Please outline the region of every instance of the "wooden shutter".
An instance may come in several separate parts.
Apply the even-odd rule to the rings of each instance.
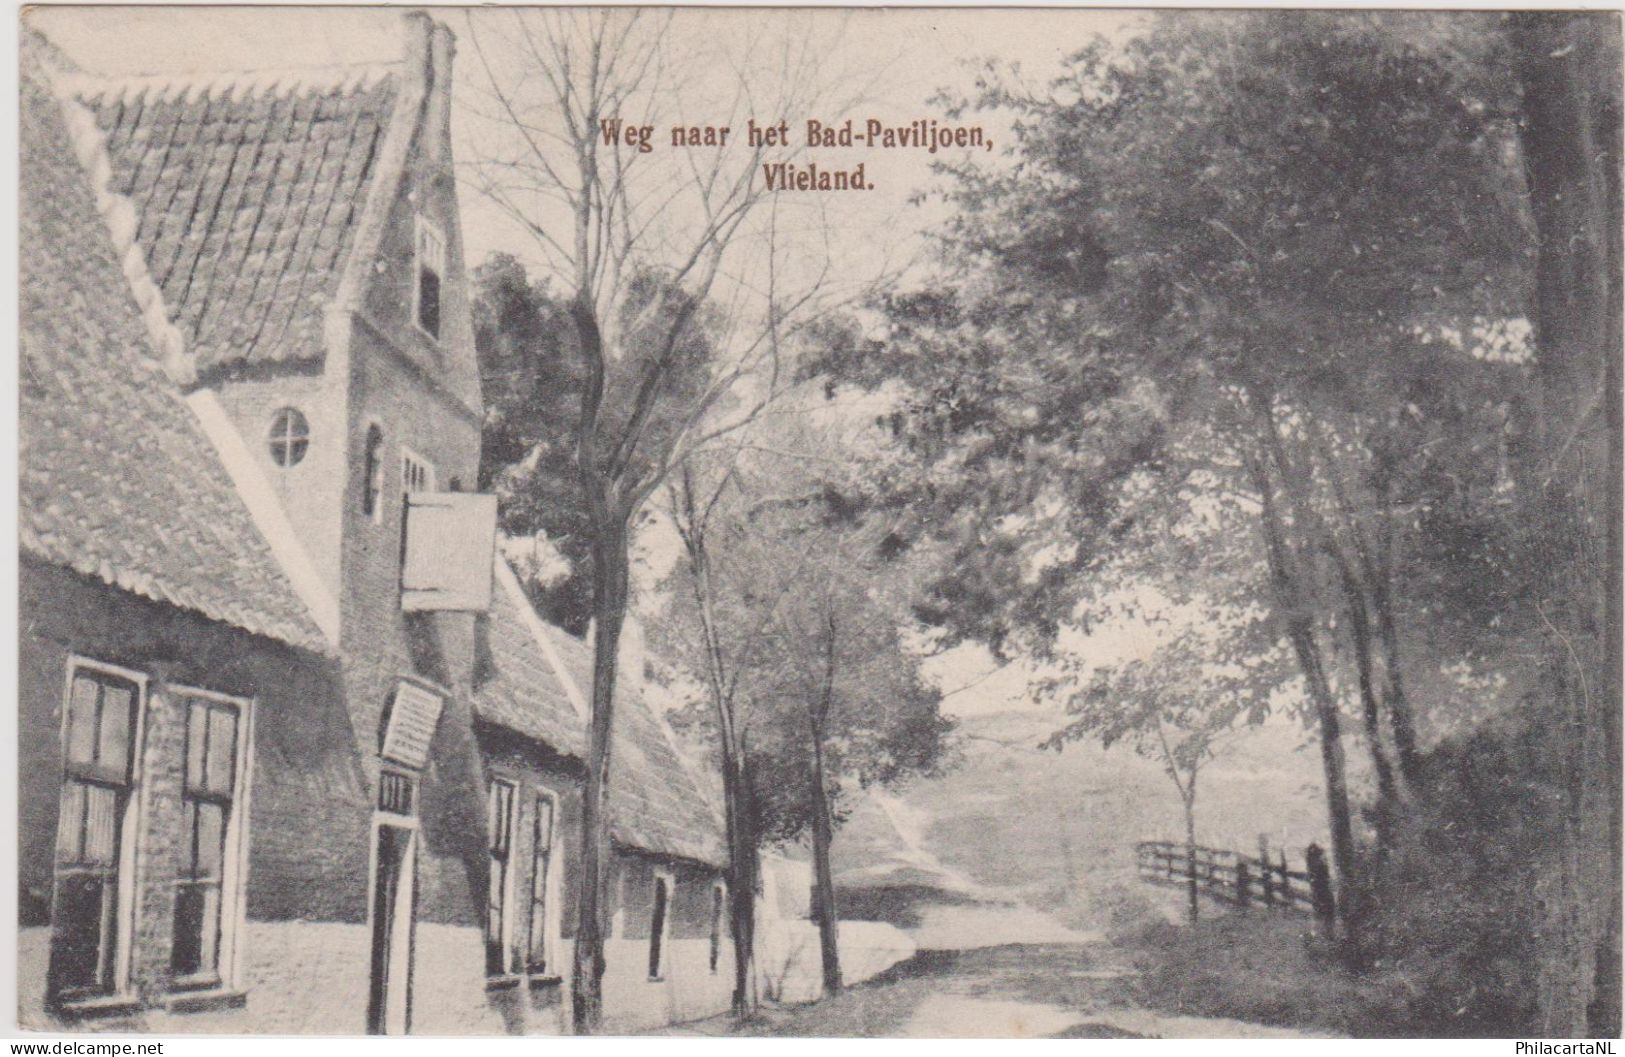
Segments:
[[[409,611],[488,611],[491,603],[497,508],[495,495],[435,492],[408,495],[405,553],[402,575],[402,609]]]

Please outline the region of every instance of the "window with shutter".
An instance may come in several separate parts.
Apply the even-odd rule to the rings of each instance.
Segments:
[[[547,973],[549,965],[548,936],[548,892],[555,820],[555,801],[548,793],[537,794],[532,830],[533,834],[529,934],[527,946],[527,971],[534,974]]]
[[[51,989],[56,998],[111,994],[116,988],[121,939],[128,931],[120,896],[132,798],[141,688],[135,680],[87,665],[77,665],[71,673],[64,715],[64,771],[56,857],[56,896],[54,902]]]
[[[508,954],[510,877],[514,823],[515,789],[513,783],[502,780],[491,781],[488,794],[488,840],[489,862],[488,897],[486,924],[486,965],[488,975],[501,975],[511,971],[511,961]]]
[[[187,733],[182,794],[181,870],[177,880],[171,965],[180,987],[212,986],[221,983],[222,938],[235,896],[225,888],[228,840],[236,798],[241,711],[234,703],[194,698],[187,701]]]

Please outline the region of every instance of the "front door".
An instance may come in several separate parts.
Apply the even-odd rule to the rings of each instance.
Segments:
[[[376,831],[376,870],[374,883],[368,1030],[371,1034],[405,1034],[409,1029],[409,1004],[413,935],[413,888],[415,857],[414,830],[380,823]]]

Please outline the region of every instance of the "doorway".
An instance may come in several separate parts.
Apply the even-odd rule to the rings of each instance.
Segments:
[[[367,1029],[370,1034],[406,1034],[410,1027],[410,996],[413,942],[415,851],[415,832],[409,828],[380,823],[376,826],[375,869],[372,899],[371,971]]]

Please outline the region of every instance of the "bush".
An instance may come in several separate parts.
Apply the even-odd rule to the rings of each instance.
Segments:
[[[1542,728],[1525,723],[1486,729],[1441,744],[1428,754],[1409,818],[1399,827],[1386,854],[1365,850],[1371,928],[1379,971],[1393,972],[1409,992],[1410,1014],[1420,1034],[1509,1037],[1534,1031],[1541,951],[1537,935],[1544,913],[1538,897],[1538,880],[1560,848],[1564,794],[1556,764],[1561,757]]]

